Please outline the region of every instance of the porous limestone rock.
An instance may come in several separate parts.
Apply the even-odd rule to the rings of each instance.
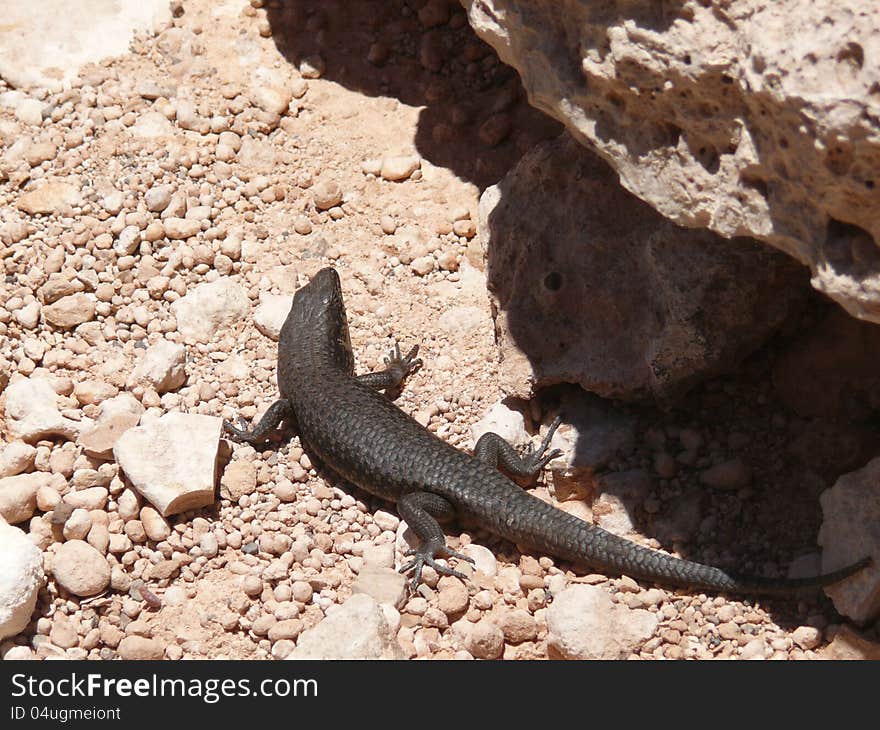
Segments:
[[[477,35],[494,47],[502,61],[518,69],[531,104],[566,124],[571,133],[613,165],[624,187],[679,224],[707,228],[727,237],[748,235],[759,238],[811,267],[813,286],[842,304],[853,315],[880,323],[880,100],[880,4],[855,0],[682,0],[675,2],[516,0],[460,0]]]
[[[158,510],[163,517],[212,504],[214,500],[217,456],[221,432],[221,419],[206,415],[176,412],[170,412],[125,431],[112,448],[115,459],[136,490]]]
[[[144,0],[140,2],[109,2],[105,0],[42,0],[37,6],[28,0],[3,0],[3,21],[0,25],[0,75],[14,87],[38,86],[53,89],[70,83],[84,64],[127,52],[134,32],[155,29],[172,18],[168,0]]]
[[[632,399],[650,396],[663,400],[674,398],[701,379],[732,368],[763,342],[803,302],[809,290],[806,270],[779,252],[746,237],[726,241],[709,231],[677,227],[619,186],[610,168],[566,134],[531,150],[498,186],[487,188],[480,201],[481,230],[487,263],[488,285],[497,306],[496,331],[502,357],[501,386],[509,396],[530,397],[537,388],[561,382],[573,383],[604,397]]]

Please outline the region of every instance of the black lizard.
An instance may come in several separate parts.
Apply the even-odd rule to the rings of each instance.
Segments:
[[[224,430],[251,444],[264,440],[283,420],[295,421],[302,442],[339,475],[375,495],[397,503],[398,512],[421,541],[419,548],[410,552],[414,559],[401,571],[412,571],[414,586],[419,582],[423,566],[428,564],[441,574],[465,576],[433,559],[439,555],[471,560],[449,549],[439,523],[464,516],[497,535],[540,552],[592,566],[597,569],[665,584],[737,593],[781,593],[826,585],[842,580],[870,563],[869,557],[827,574],[797,579],[781,579],[739,575],[642,547],[568,514],[529,494],[496,468],[519,476],[536,475],[558,452],[547,453],[548,443],[560,420],[556,418],[539,448],[522,457],[497,434],[487,433],[478,440],[473,456],[454,448],[431,433],[378,391],[397,388],[406,376],[421,365],[415,346],[405,358],[393,352],[384,371],[355,376],[353,355],[339,277],[333,268],[324,268],[294,294],[293,304],[280,333],[277,376],[281,398],[273,403],[251,432],[224,422]]]

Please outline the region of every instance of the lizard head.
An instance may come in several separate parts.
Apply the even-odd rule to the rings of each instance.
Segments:
[[[291,311],[292,319],[291,323],[295,329],[321,334],[323,341],[331,344],[333,359],[347,369],[353,370],[354,362],[339,273],[334,268],[328,267],[317,272],[306,285],[300,288],[295,294]]]

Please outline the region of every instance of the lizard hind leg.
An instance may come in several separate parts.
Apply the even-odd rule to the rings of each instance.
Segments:
[[[438,563],[433,559],[439,555],[458,558],[474,564],[473,559],[447,547],[445,536],[437,520],[450,521],[455,515],[453,506],[441,496],[427,492],[411,492],[402,496],[397,503],[399,513],[422,542],[417,549],[407,551],[406,556],[412,556],[413,560],[398,571],[404,573],[413,572],[412,585],[413,591],[419,586],[424,565],[428,565],[442,575],[450,575],[466,581],[467,576],[460,572]]]
[[[529,477],[537,475],[551,460],[563,453],[558,449],[547,452],[551,440],[556,430],[561,423],[561,417],[557,416],[550,425],[547,432],[538,448],[531,447],[524,455],[520,455],[514,447],[497,434],[490,432],[484,433],[477,442],[474,449],[474,456],[494,468],[500,467],[512,475],[519,477]]]

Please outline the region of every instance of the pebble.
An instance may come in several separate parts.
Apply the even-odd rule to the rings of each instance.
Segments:
[[[257,472],[255,464],[250,461],[239,460],[231,462],[224,471],[221,477],[220,488],[221,496],[236,502],[244,495],[252,494],[255,490],[257,485]]]
[[[62,180],[53,180],[45,183],[36,189],[25,193],[18,198],[16,204],[19,209],[30,215],[53,215],[68,211],[73,207],[81,205],[82,201],[79,184]]]
[[[141,636],[133,635],[123,637],[118,645],[118,653],[121,659],[128,660],[158,660],[163,658],[164,654],[164,649],[162,645],[159,641]]]
[[[407,581],[406,577],[390,567],[365,564],[361,570],[352,587],[352,594],[362,593],[371,596],[378,604],[386,604],[399,608],[405,603],[407,595]]]
[[[792,632],[791,637],[795,644],[805,650],[809,650],[814,649],[820,645],[822,641],[822,630],[811,626],[799,626]]]
[[[341,187],[335,180],[323,179],[312,185],[311,191],[315,207],[320,210],[327,210],[340,204],[343,199],[343,192]]]
[[[82,293],[78,293],[62,297],[51,304],[42,307],[42,315],[49,324],[62,329],[71,329],[86,322],[90,321],[95,317],[96,309],[96,302],[92,296]]]
[[[191,292],[171,304],[171,309],[177,321],[178,330],[184,337],[200,342],[208,342],[233,322],[245,316],[250,310],[250,300],[243,287],[228,277],[220,277],[216,281],[200,284]]]
[[[52,559],[52,573],[59,586],[76,596],[84,597],[96,595],[106,589],[110,582],[110,567],[102,554],[89,544],[81,540],[70,540],[60,545]]]
[[[751,471],[741,458],[734,458],[715,465],[705,470],[700,473],[700,481],[710,488],[724,490],[738,490],[748,485],[751,479]]]
[[[469,596],[467,588],[461,580],[453,576],[444,576],[439,579],[437,586],[438,592],[438,605],[440,610],[445,614],[451,618],[459,615],[468,609],[469,601]]]
[[[30,519],[34,514],[37,506],[36,499],[38,490],[49,485],[52,479],[51,475],[44,472],[37,472],[28,474],[21,474],[0,479],[0,515],[8,524],[17,524]]]
[[[277,295],[266,293],[261,293],[260,302],[253,315],[254,323],[259,332],[274,341],[278,341],[282,327],[291,309],[293,297],[289,295]],[[312,225],[309,223],[309,233]]]
[[[537,636],[537,625],[535,620],[529,612],[520,608],[516,608],[503,612],[500,627],[507,642],[514,644],[535,640]]]
[[[379,172],[382,178],[389,181],[402,181],[410,178],[415,171],[421,168],[421,158],[417,156],[397,156],[383,158]]]
[[[127,381],[128,388],[132,388],[139,384],[151,387],[159,394],[175,390],[185,384],[187,376],[185,368],[186,360],[186,349],[183,345],[163,339],[146,349]]]
[[[6,445],[6,446],[0,454],[0,478],[14,476],[30,469],[34,464],[34,457],[37,451],[34,447],[22,441],[14,441]]]
[[[500,659],[504,649],[504,635],[501,629],[490,621],[484,618],[476,622],[467,632],[464,643],[466,650],[474,657],[478,659]]]

